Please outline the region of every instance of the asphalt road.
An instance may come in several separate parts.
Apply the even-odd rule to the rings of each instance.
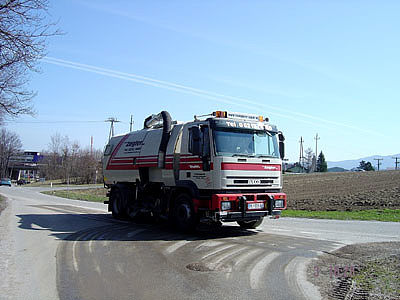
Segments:
[[[396,223],[293,219],[265,220],[258,230],[242,230],[237,226],[225,226],[219,230],[206,230],[194,235],[180,234],[163,224],[139,224],[113,220],[103,204],[65,199],[39,194],[40,188],[18,187],[0,187],[0,193],[8,198],[8,207],[0,215],[0,297],[6,299],[308,299],[319,298],[318,290],[304,279],[306,264],[321,253],[352,243],[399,240],[400,224]]]

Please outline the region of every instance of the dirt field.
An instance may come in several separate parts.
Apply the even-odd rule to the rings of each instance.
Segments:
[[[288,209],[314,210],[360,210],[373,208],[378,209],[385,208],[400,209],[400,171],[382,171],[380,172],[354,172],[332,173],[294,174],[285,174],[283,181],[284,191],[288,196]]]

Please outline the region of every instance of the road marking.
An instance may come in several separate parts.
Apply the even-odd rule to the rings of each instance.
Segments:
[[[72,251],[73,265],[76,272],[80,271],[79,270],[78,265],[76,258],[75,249],[77,241],[74,241],[72,245]]]
[[[224,246],[219,247],[215,250],[210,252],[202,257],[201,260],[207,259],[206,258],[223,251],[230,248],[237,246],[235,245],[226,245]]]
[[[275,231],[280,231],[289,232],[293,231],[293,230],[278,228],[269,228],[270,230]]]
[[[98,274],[101,275],[101,270],[99,265],[97,264],[96,263],[95,269]]]
[[[259,289],[261,286],[261,281],[263,273],[267,266],[276,258],[280,255],[280,253],[274,252],[273,252],[263,257],[259,262],[255,264],[250,273],[250,285],[252,289]]]
[[[304,231],[300,231],[300,233],[307,234],[318,235],[319,233]]]
[[[244,249],[248,249],[248,247],[244,246],[246,247],[242,247],[235,249],[231,249],[234,251],[229,251],[229,250],[218,258],[214,260],[210,260],[212,261],[209,263],[217,264],[224,260],[225,259],[229,257],[231,257],[236,254],[240,252],[246,250]]]
[[[169,254],[176,251],[177,250],[187,244],[193,241],[195,239],[189,239],[191,240],[187,240],[179,241],[170,246],[165,249],[165,253]]]
[[[117,264],[116,267],[116,269],[119,273],[124,274],[124,271],[121,265],[122,264]]]
[[[284,272],[286,279],[286,281],[289,285],[293,291],[295,295],[300,293],[303,294],[304,298],[313,300],[322,299],[321,295],[317,287],[312,284],[311,282],[307,281],[307,274],[306,272],[308,259],[301,257],[294,257],[286,266]]]
[[[252,250],[243,254],[244,255],[239,256],[238,260],[234,263],[234,267],[242,264],[257,254],[261,253],[264,250],[259,249],[255,249],[253,250]]]
[[[204,247],[213,247],[218,246],[222,244],[223,244],[223,242],[217,241],[207,241],[203,243],[202,243],[195,248],[198,249]]]
[[[138,229],[136,230],[135,230],[131,232],[130,231],[127,235],[127,237],[131,238],[140,233],[141,232],[145,231],[147,229]]]
[[[92,253],[93,252],[92,245],[93,240],[90,240],[89,243],[88,248],[89,246],[89,252]]]

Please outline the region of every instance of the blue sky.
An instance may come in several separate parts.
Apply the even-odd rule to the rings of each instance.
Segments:
[[[298,161],[300,135],[305,139],[305,147],[315,148],[314,137],[316,133],[321,137],[318,147],[330,161],[352,159],[376,154],[387,155],[400,153],[399,128],[400,34],[399,1],[147,1],[51,1],[51,17],[59,21],[58,26],[66,34],[49,39],[48,58],[41,62],[42,73],[32,75],[30,87],[39,93],[34,101],[37,117],[22,117],[6,125],[19,134],[25,149],[38,150],[46,149],[52,135],[59,133],[79,142],[82,147],[87,147],[93,135],[95,148],[103,148],[108,137],[109,124],[102,121],[111,116],[123,121],[116,125],[116,133],[128,132],[130,115],[134,115],[134,129],[140,129],[146,116],[168,109],[174,119],[188,121],[195,115],[206,114],[218,109],[261,114],[268,117],[286,135],[288,159]]]

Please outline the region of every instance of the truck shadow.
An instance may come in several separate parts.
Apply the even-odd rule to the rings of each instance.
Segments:
[[[232,226],[212,227],[203,225],[192,233],[184,233],[180,232],[166,221],[153,222],[149,221],[122,221],[112,218],[111,214],[97,213],[60,213],[64,209],[60,206],[52,205],[54,206],[45,208],[59,213],[45,214],[21,214],[16,216],[19,218],[19,228],[27,230],[38,231],[48,231],[50,236],[60,240],[71,241],[88,241],[92,240],[113,241],[151,241],[208,240],[232,237],[249,236],[258,234],[258,230],[246,230],[242,229],[238,226]]]

